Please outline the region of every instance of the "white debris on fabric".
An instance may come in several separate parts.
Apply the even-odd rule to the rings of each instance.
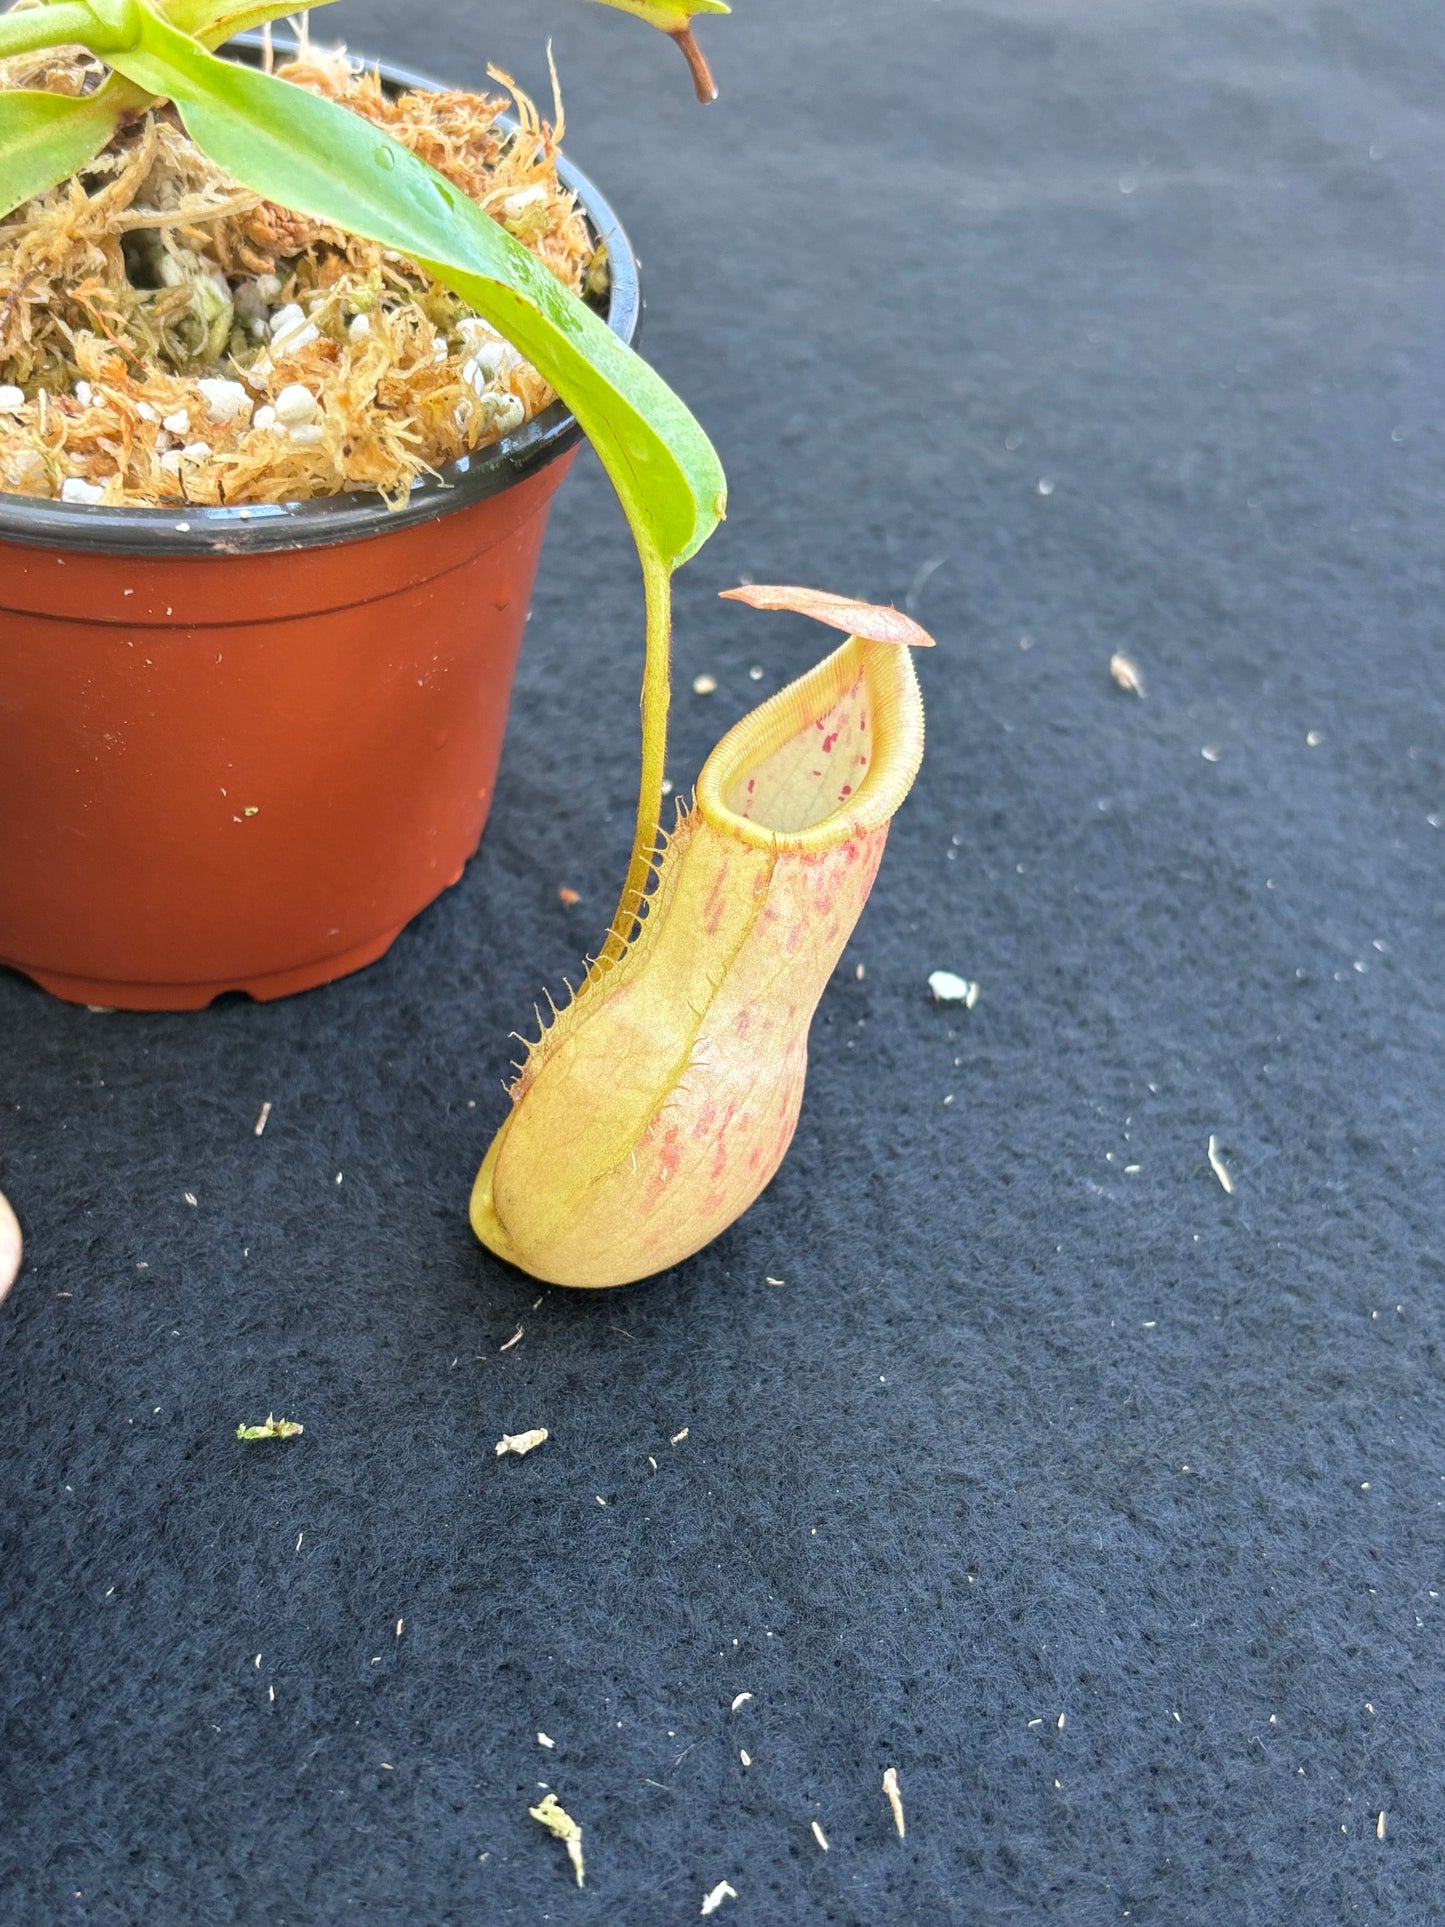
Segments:
[[[1226,1193],[1232,1195],[1234,1191],[1234,1183],[1221,1155],[1216,1135],[1211,1134],[1208,1139],[1207,1150],[1208,1162],[1218,1181]]]
[[[727,1880],[722,1880],[704,1896],[700,1910],[701,1916],[706,1917],[714,1913],[726,1898],[738,1898],[737,1891]]]
[[[520,1457],[525,1456],[549,1438],[549,1431],[545,1428],[538,1428],[515,1435],[505,1435],[497,1444],[495,1450],[496,1456],[500,1457],[510,1454]]]
[[[906,1823],[897,1770],[890,1766],[883,1774],[882,1785],[891,1810],[897,1833],[900,1838],[906,1837]]]
[[[1143,699],[1146,693],[1142,676],[1137,666],[1129,657],[1121,652],[1116,652],[1111,657],[1109,667],[1112,680],[1121,690]]]
[[[947,970],[937,970],[929,974],[928,984],[934,1000],[941,1003],[962,1003],[966,1009],[971,1010],[975,1007],[981,990],[977,982],[963,978]]]

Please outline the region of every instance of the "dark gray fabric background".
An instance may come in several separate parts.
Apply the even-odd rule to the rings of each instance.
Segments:
[[[601,930],[622,869],[633,778],[640,600],[622,523],[590,456],[559,505],[538,591],[493,823],[467,878],[361,978],[287,1003],[182,1017],[89,1016],[0,978],[0,1178],[26,1224],[29,1262],[0,1320],[0,1916],[8,1922],[687,1922],[724,1877],[723,1923],[1430,1923],[1442,1920],[1442,875],[1441,455],[1445,30],[1436,1],[748,0],[705,30],[724,100],[696,111],[674,49],[623,18],[561,1],[391,10],[366,0],[326,18],[356,46],[476,83],[490,54],[539,91],[555,33],[575,155],[616,199],[645,261],[651,354],[713,431],[733,481],[732,520],[682,579],[674,776],[685,785],[725,724],[828,646],[821,631],[714,602],[743,573],[908,601],[941,644],[924,663],[931,751],[814,1032],[811,1089],[791,1158],[746,1222],[671,1278],[609,1296],[546,1295],[478,1251],[463,1208],[500,1100],[510,1030]],[[545,1781],[586,1827],[588,1891],[525,1811]],[[233,1428],[272,1409],[306,1423],[294,1445],[242,1450]],[[980,981],[969,1016],[929,1002],[934,967]],[[554,1439],[524,1463],[494,1459],[500,1433],[542,1424]],[[899,1769],[911,1828],[897,1841],[878,1784]],[[1119,647],[1148,679],[1142,704],[1109,682]],[[1215,1132],[1237,1181],[1227,1197],[1205,1162]]]

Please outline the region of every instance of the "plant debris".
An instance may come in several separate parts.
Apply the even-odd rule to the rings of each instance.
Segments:
[[[405,258],[240,189],[193,145],[165,104],[130,121],[83,171],[0,221],[0,488],[27,495],[121,506],[266,504],[370,488],[397,505],[421,476],[515,431],[554,398],[549,385],[492,327]],[[457,91],[387,95],[378,76],[343,53],[304,46],[279,75],[342,104],[404,143],[494,216],[575,293],[590,284],[597,253],[582,213],[555,174],[562,121],[553,129],[502,73],[519,125],[515,134],[495,124],[506,102]],[[43,52],[5,62],[0,84],[77,95],[94,87],[98,68],[87,56]]]
[[[726,1898],[738,1898],[737,1891],[728,1881],[722,1880],[704,1896],[700,1910],[701,1916],[706,1917],[714,1913]]]
[[[961,1002],[969,1011],[975,1007],[981,990],[977,982],[965,979],[945,970],[936,970],[929,975],[928,984],[935,1002],[946,1003]]]
[[[1212,1134],[1208,1137],[1207,1151],[1208,1161],[1212,1170],[1226,1193],[1232,1195],[1234,1191],[1233,1181],[1220,1153],[1216,1136]]]
[[[248,1442],[274,1438],[285,1439],[301,1435],[305,1429],[301,1423],[276,1418],[270,1414],[263,1424],[249,1426],[244,1424],[237,1426],[236,1439]]]
[[[546,1428],[537,1428],[517,1435],[504,1435],[495,1448],[496,1456],[501,1457],[509,1453],[519,1457],[526,1455],[548,1439],[549,1433]]]
[[[1109,667],[1111,677],[1116,686],[1122,690],[1143,699],[1146,693],[1141,673],[1130,657],[1120,652],[1115,652],[1111,657]]]
[[[905,1816],[897,1772],[896,1768],[890,1767],[883,1774],[882,1782],[883,1790],[888,1801],[897,1833],[900,1838],[906,1837],[906,1827]]]
[[[585,1886],[585,1875],[581,1826],[567,1814],[557,1801],[555,1794],[548,1792],[540,1805],[529,1809],[529,1815],[549,1830],[555,1837],[563,1842],[575,1874],[576,1884],[580,1887]]]
[[[811,1829],[817,1843],[821,1850],[826,1853],[830,1850],[828,1840],[818,1820],[814,1819],[811,1823]]]

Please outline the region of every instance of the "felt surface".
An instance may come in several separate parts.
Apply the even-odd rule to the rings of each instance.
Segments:
[[[493,822],[466,879],[360,978],[286,1003],[181,1017],[91,1016],[0,978],[0,1178],[28,1233],[27,1265],[0,1318],[0,1917],[7,1922],[687,1922],[723,1878],[722,1922],[1427,1923],[1442,1918],[1442,1039],[1441,271],[1445,50],[1434,0],[1373,7],[1124,0],[787,0],[703,24],[724,100],[697,111],[674,48],[600,7],[387,10],[367,0],[326,23],[359,46],[476,83],[489,53],[542,89],[544,32],[555,32],[575,155],[613,195],[645,259],[649,352],[713,431],[733,481],[732,519],[681,581],[674,775],[684,785],[726,723],[829,645],[821,630],[714,601],[741,574],[905,601],[941,642],[923,663],[931,748],[863,923],[819,1014],[802,1127],[781,1176],[743,1224],[671,1278],[606,1297],[545,1294],[477,1250],[464,1222],[468,1185],[500,1108],[509,1032],[604,928],[628,841],[641,606],[621,520],[590,457],[563,494],[544,561]],[[527,1812],[545,1781],[586,1828],[587,1891]],[[931,1004],[925,977],[943,966],[981,983],[972,1014]],[[305,1422],[301,1440],[242,1448],[234,1426],[273,1411]],[[553,1439],[523,1462],[494,1458],[500,1434],[544,1424]],[[893,1764],[910,1820],[898,1841],[879,1784]],[[1115,649],[1138,662],[1145,701],[1110,683]],[[1214,1133],[1235,1183],[1226,1195],[1205,1157]]]

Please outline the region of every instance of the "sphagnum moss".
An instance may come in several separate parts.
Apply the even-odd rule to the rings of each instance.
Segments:
[[[513,431],[554,398],[544,378],[487,324],[405,258],[240,189],[188,139],[169,107],[158,107],[127,124],[84,174],[27,203],[0,226],[0,489],[122,506],[271,503],[366,487],[401,501],[416,478]],[[519,128],[497,126],[506,102],[459,92],[386,94],[377,76],[336,53],[307,48],[279,72],[384,128],[504,224],[574,293],[606,273],[580,211],[556,175],[561,106],[551,127],[503,74]],[[94,62],[44,55],[6,62],[0,83],[79,93],[93,83]]]

